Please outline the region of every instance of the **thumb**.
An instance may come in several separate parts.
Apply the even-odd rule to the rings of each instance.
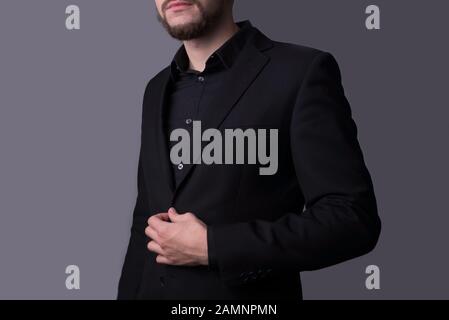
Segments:
[[[172,222],[175,222],[180,220],[180,213],[179,215],[175,208],[171,207],[170,209],[169,207],[168,213],[169,217]]]

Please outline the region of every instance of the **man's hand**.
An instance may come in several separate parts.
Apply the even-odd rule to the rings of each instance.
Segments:
[[[145,233],[151,240],[146,247],[151,251],[157,253],[156,261],[161,264],[194,266],[199,265],[208,265],[207,230],[207,226],[192,213],[178,214],[174,208],[170,208],[167,212],[161,213],[151,216],[148,220],[148,226],[145,230]]]

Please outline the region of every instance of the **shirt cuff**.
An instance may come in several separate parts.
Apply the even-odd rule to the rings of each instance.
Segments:
[[[208,269],[211,270],[217,270],[218,268],[217,262],[215,254],[216,253],[213,238],[213,230],[210,225],[207,228],[207,236],[208,256]]]

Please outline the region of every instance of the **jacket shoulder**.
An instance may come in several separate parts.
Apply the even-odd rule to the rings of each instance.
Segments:
[[[290,43],[277,41],[273,41],[273,46],[270,52],[271,57],[275,59],[277,58],[287,64],[294,63],[304,63],[307,65],[311,63],[315,58],[327,52],[321,49],[299,44]]]
[[[271,49],[266,52],[273,63],[273,68],[277,70],[281,70],[284,75],[295,78],[302,79],[309,74],[311,70],[315,70],[317,72],[333,72],[337,78],[340,78],[340,70],[337,61],[332,53],[321,49],[299,44],[287,43],[285,42],[273,41],[273,45]]]
[[[168,66],[159,72],[148,81],[146,86],[145,93],[150,89],[162,84],[166,78],[167,77],[169,76],[170,72],[170,66]]]

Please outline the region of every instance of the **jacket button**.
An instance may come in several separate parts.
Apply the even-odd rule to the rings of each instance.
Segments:
[[[160,283],[161,287],[164,287],[165,285],[165,281],[164,277],[161,276],[160,279]]]

